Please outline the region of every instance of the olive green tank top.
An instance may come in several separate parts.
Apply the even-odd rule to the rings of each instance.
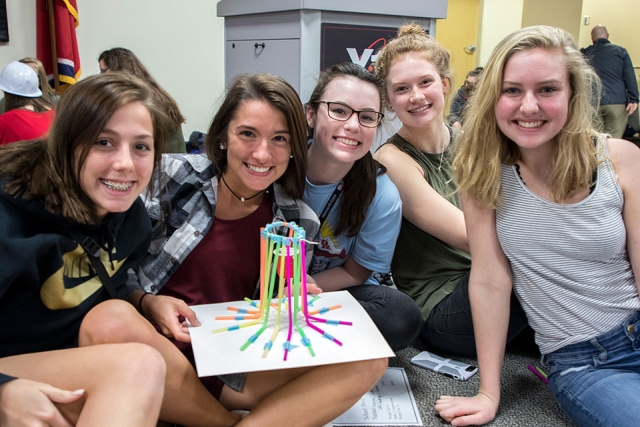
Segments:
[[[421,230],[403,217],[400,231],[392,261],[391,270],[397,287],[414,299],[421,309],[423,320],[426,320],[434,306],[451,293],[459,280],[470,271],[471,263],[470,255]],[[441,155],[421,151],[397,134],[393,135],[386,143],[392,144],[415,160],[424,172],[424,177],[431,187],[456,207],[461,208],[450,160],[453,152],[453,147],[460,133],[457,129],[449,128],[452,138],[442,160],[442,168],[438,170],[441,160]]]

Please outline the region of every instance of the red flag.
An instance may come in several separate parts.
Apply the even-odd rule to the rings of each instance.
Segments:
[[[67,85],[74,84],[79,78],[81,73],[80,60],[76,35],[76,28],[79,24],[76,0],[37,0],[37,56],[43,64],[50,83],[54,87],[59,86],[59,92],[63,93]],[[57,65],[54,71],[54,64]]]

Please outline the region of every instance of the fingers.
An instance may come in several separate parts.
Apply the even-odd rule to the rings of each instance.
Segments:
[[[481,421],[481,417],[477,414],[473,414],[471,415],[463,416],[455,418],[449,423],[454,426],[460,426],[477,425],[481,425],[486,423],[486,421]]]
[[[182,301],[180,301],[179,307],[177,307],[179,314],[183,316],[186,320],[187,319],[190,324],[194,326],[201,326],[200,322],[197,318],[195,312],[191,309]]]
[[[60,389],[47,384],[44,384],[38,388],[51,402],[62,404],[66,404],[74,402],[81,398],[85,392],[83,389],[72,391]],[[71,423],[66,419],[54,405],[51,405],[48,415],[43,417],[49,426],[54,427],[73,427]]]
[[[307,289],[307,293],[313,294],[317,294],[322,293],[322,289],[318,286],[314,278],[308,274],[306,275]]]
[[[493,408],[492,401],[482,395],[478,395],[474,397],[463,397],[441,396],[436,402],[435,409],[444,420],[455,426],[480,425],[484,424],[494,419],[495,415],[495,408]]]
[[[81,398],[85,394],[83,389],[73,391],[63,390],[49,385],[45,385],[40,388],[40,391],[48,397],[52,402],[61,403],[70,403],[75,401]]]
[[[311,294],[318,294],[322,293],[322,289],[318,286],[315,284],[308,284],[307,288],[307,292]]]
[[[191,343],[190,335],[188,329],[187,321],[194,326],[202,326],[195,313],[184,301],[176,299],[172,299],[174,314],[165,326],[170,330],[162,332],[166,335],[171,336],[178,341],[187,343]],[[181,315],[186,320],[181,322],[178,320]]]
[[[162,333],[166,336],[182,342],[190,342],[190,337],[187,325],[187,321],[194,326],[200,326],[201,324],[197,318],[195,312],[183,301],[179,299],[171,297],[154,295],[152,298],[145,299],[148,316],[151,321],[156,324]],[[186,321],[182,321],[183,317]]]
[[[188,328],[185,322],[180,324],[175,328],[171,330],[170,334],[165,335],[170,335],[176,340],[181,342],[190,343],[191,340]]]
[[[69,391],[60,389],[47,384],[29,380],[17,379],[4,384],[0,387],[2,398],[0,402],[0,425],[15,426],[37,426],[72,427],[72,425],[61,413],[54,403],[66,404],[79,400],[84,394],[84,390]]]
[[[456,411],[456,400],[461,399],[449,396],[442,396],[436,401],[435,408],[436,410],[443,419],[449,423],[457,416]]]
[[[47,423],[46,425],[50,426],[51,427],[75,427],[68,421],[67,421],[57,409],[58,408],[54,408],[54,410],[52,413],[50,418],[46,419]]]

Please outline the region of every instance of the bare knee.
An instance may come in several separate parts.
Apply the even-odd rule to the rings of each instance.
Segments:
[[[88,381],[87,394],[87,404],[92,406],[110,404],[123,405],[138,408],[142,411],[159,411],[164,395],[166,372],[166,364],[160,353],[148,345],[137,343],[125,343],[121,344],[113,344],[97,345],[89,348],[96,354],[90,364],[101,367],[94,372],[94,377]]]
[[[125,343],[100,346],[95,346],[96,349],[105,349],[104,359],[108,359],[109,361],[104,360],[103,376],[110,377],[111,381],[116,381],[122,385],[126,383],[128,387],[133,387],[139,392],[155,394],[158,392],[163,393],[166,375],[166,365],[164,359],[158,351],[148,345],[137,343]]]
[[[380,359],[375,359],[356,362],[353,362],[353,375],[359,380],[356,382],[362,385],[363,394],[370,390],[380,379],[384,374],[388,366],[388,358],[382,358]]]
[[[130,303],[120,300],[110,300],[102,303],[93,308],[85,317],[81,325],[79,335],[79,344],[83,346],[110,343],[143,342],[147,340],[140,338],[144,335],[156,332],[149,322],[140,315]]]
[[[127,365],[126,369],[127,373],[141,381],[149,384],[152,389],[163,389],[166,376],[166,366],[164,358],[157,350],[150,346],[138,343],[129,343],[125,344],[119,344],[118,347],[126,346],[126,352],[123,357],[127,361]],[[120,348],[118,353],[122,354],[123,352]]]

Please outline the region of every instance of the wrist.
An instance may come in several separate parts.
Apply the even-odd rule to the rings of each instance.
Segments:
[[[497,394],[488,392],[484,390],[479,390],[477,394],[480,398],[481,396],[492,402],[496,408],[499,406],[500,400],[500,393],[498,390]]]
[[[146,292],[143,292],[138,300],[136,307],[139,313],[144,317],[146,317],[145,312],[143,308],[143,301],[148,295],[152,295],[150,293]]]

